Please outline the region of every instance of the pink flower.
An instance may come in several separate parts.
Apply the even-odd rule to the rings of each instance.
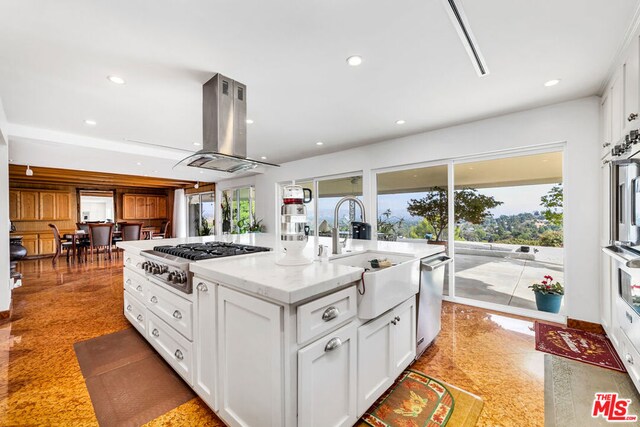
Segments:
[[[544,285],[547,285],[547,281],[542,281],[543,286]]]

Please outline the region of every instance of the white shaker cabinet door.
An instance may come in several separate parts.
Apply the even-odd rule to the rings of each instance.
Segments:
[[[284,425],[283,395],[284,389],[283,368],[282,307],[227,288],[223,286],[218,286],[217,314],[218,318],[219,403],[219,415],[231,426],[242,426],[279,427]]]
[[[393,312],[390,312],[358,328],[358,397],[357,401],[358,409],[358,416],[362,415],[392,384],[394,380],[393,346],[392,342]]]
[[[416,355],[416,326],[415,297],[413,297],[398,306],[393,310],[392,331],[392,344],[394,357],[393,361],[394,379],[413,361]]]
[[[217,364],[216,331],[216,303],[215,299],[216,289],[216,285],[210,282],[201,280],[197,276],[194,280],[195,286],[194,290],[195,296],[195,314],[196,318],[195,327],[195,338],[194,342],[196,352],[195,387],[198,394],[214,411],[218,411],[218,403],[216,398]]]
[[[310,344],[298,352],[298,425],[308,427],[350,427],[357,421],[356,394],[357,330],[355,324],[351,323],[327,335]]]
[[[623,65],[622,73],[623,81],[623,134],[627,134],[632,130],[638,128],[640,122],[639,115],[639,101],[640,57],[640,49],[638,37],[633,37],[627,52],[627,56]]]

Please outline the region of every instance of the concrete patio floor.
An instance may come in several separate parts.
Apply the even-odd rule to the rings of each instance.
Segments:
[[[536,260],[526,260],[479,255],[455,254],[456,278],[456,296],[505,305],[536,310],[534,293],[527,287],[536,282],[540,282],[545,275],[550,275],[556,280],[564,284],[562,260],[556,257],[536,256]],[[445,278],[445,285],[444,294],[449,296],[448,281]]]

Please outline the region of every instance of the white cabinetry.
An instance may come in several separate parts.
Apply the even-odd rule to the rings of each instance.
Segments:
[[[187,383],[193,386],[193,362],[192,358],[193,354],[192,347],[192,343],[177,332],[149,310],[147,310],[147,338],[152,345],[158,352],[174,369],[179,374],[184,378]]]
[[[218,356],[220,377],[219,384],[219,409],[221,417],[233,426],[271,426],[278,427],[284,425],[283,402],[283,343],[282,334],[283,324],[282,307],[229,289],[219,285],[217,306],[218,324]]]
[[[609,155],[614,144],[612,140],[612,113],[611,90],[609,89],[604,94],[602,98],[600,110],[600,118],[601,122],[600,125],[601,135],[600,139],[601,147],[601,157],[604,158]]]
[[[622,104],[623,100],[623,84],[620,71],[613,77],[609,93],[611,105],[611,134],[612,142],[614,145],[620,142],[622,136],[623,126],[623,108]]]
[[[350,427],[357,421],[356,391],[357,354],[357,334],[356,325],[352,322],[347,325],[305,347],[298,352],[298,426],[313,427]]]
[[[195,297],[194,303],[195,319],[194,337],[195,357],[195,373],[194,386],[200,397],[213,409],[217,412],[218,408],[216,389],[217,374],[216,333],[216,303],[215,298],[217,285],[201,279],[194,278],[195,285],[194,289]]]
[[[638,37],[634,37],[629,47],[625,61],[622,68],[623,88],[623,110],[622,114],[623,126],[623,134],[627,134],[631,129],[636,129],[640,126],[638,118],[640,98],[639,86],[640,72],[640,50]]]
[[[409,365],[416,355],[416,330],[415,297],[413,297],[386,313],[377,319],[360,327],[358,333],[359,354],[358,359],[358,413],[363,414],[387,388],[391,386],[396,377]]]

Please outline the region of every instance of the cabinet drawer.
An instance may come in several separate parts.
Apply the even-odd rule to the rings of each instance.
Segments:
[[[148,282],[145,278],[127,268],[124,268],[124,289],[137,299],[140,303],[144,304],[144,292],[146,285]]]
[[[617,305],[616,310],[618,318],[618,326],[632,342],[636,342],[640,343],[640,318],[636,313],[625,301],[618,297],[616,300]],[[639,359],[638,363],[640,363]]]
[[[148,281],[144,290],[145,305],[156,315],[180,333],[189,340],[192,340],[192,320],[193,304],[189,301],[153,283]]]
[[[127,252],[125,252],[124,257],[124,265],[142,273],[141,264],[146,260],[141,256],[137,255]]]
[[[618,353],[628,371],[630,377],[637,388],[640,388],[640,354],[628,336],[622,331],[619,332],[620,344]]]
[[[353,286],[299,306],[297,310],[297,337],[298,343],[304,343],[334,328],[355,317],[357,310],[357,300],[356,287]]]
[[[147,322],[147,337],[149,341],[162,357],[191,385],[193,385],[193,360],[192,343],[179,334],[153,313],[147,310],[148,319]]]
[[[144,305],[142,304],[125,289],[124,296],[124,313],[127,318],[134,327],[144,336],[146,336],[146,311]]]

